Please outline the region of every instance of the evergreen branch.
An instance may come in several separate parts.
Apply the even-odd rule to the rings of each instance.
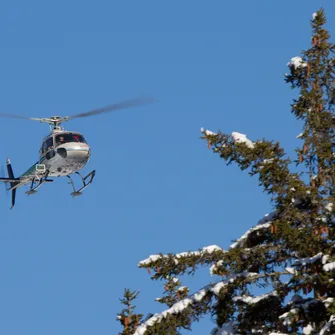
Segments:
[[[209,308],[208,307],[212,294],[210,291],[205,288],[176,303],[166,310],[160,313],[154,315],[139,326],[133,335],[170,334],[170,332],[164,332],[170,328],[175,329],[178,327],[186,327],[190,325],[192,319],[198,319],[202,315],[208,312]]]
[[[227,252],[217,246],[208,246],[210,247],[205,247],[196,251],[183,252],[178,254],[165,254],[153,255],[146,259],[139,262],[138,266],[141,268],[145,268],[154,270],[156,272],[152,279],[167,278],[174,275],[178,275],[186,273],[193,274],[199,264],[209,264],[219,257],[220,259]],[[151,272],[149,269],[149,273]]]
[[[226,279],[214,284],[210,284],[188,297],[179,301],[166,310],[160,313],[154,315],[139,326],[133,335],[165,334],[161,331],[173,322],[173,328],[182,326],[181,320],[185,321],[185,315],[191,315],[194,317],[198,318],[209,311],[209,305],[213,295],[218,297],[223,296],[225,291],[227,291],[229,286],[235,286],[237,281],[238,284],[245,283],[250,283],[261,278],[274,276],[278,277],[283,274],[287,274],[291,275],[291,273],[287,271],[279,272],[265,274],[249,273],[249,272],[228,276]],[[182,315],[178,322],[177,315]],[[192,313],[190,312],[190,308],[192,308]],[[157,324],[160,324],[158,328]]]
[[[272,199],[280,203],[282,199],[291,188],[298,188],[306,186],[300,179],[298,174],[290,172],[288,167],[291,161],[284,158],[285,154],[283,149],[279,147],[279,143],[274,143],[266,140],[256,142],[251,144],[245,141],[236,140],[236,132],[231,135],[219,133],[217,134],[202,129],[203,134],[202,138],[207,140],[215,153],[219,154],[229,164],[233,162],[237,163],[241,170],[249,169],[252,176],[258,173],[260,183],[267,193],[272,195]]]

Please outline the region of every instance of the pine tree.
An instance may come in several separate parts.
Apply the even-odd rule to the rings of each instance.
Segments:
[[[139,292],[128,290],[130,289],[126,289],[125,288],[123,298],[119,300],[124,306],[120,314],[117,315],[117,319],[121,324],[123,328],[123,331],[118,335],[131,335],[135,332],[137,327],[142,320],[143,315],[141,314],[136,314],[134,311],[136,306],[133,305],[133,301],[138,297]]]
[[[176,294],[171,292],[163,302],[167,303],[168,308],[141,323],[133,335],[170,334],[166,329],[188,329],[193,322],[210,313],[217,324],[212,335],[231,334],[268,334],[272,335],[299,334],[315,334],[326,335],[335,333],[335,268],[334,243],[335,195],[334,191],[335,177],[335,80],[335,46],[329,42],[330,36],[325,28],[326,20],[324,10],[320,9],[317,13],[313,14],[311,47],[299,57],[293,57],[288,64],[290,71],[285,80],[294,89],[299,90],[299,97],[292,102],[292,113],[303,122],[303,130],[299,137],[303,143],[297,150],[297,159],[289,159],[278,142],[260,140],[252,142],[244,134],[234,133],[230,134],[216,133],[202,129],[203,137],[213,151],[229,164],[234,162],[243,170],[248,170],[251,176],[258,176],[260,185],[269,196],[273,205],[273,212],[267,215],[226,250],[213,246],[179,254],[155,255],[139,263],[139,267],[151,270],[153,280],[164,280],[185,275],[193,275],[200,266],[208,266],[212,275],[217,276],[217,282],[209,284],[195,293],[176,299]],[[261,295],[254,294],[259,286],[265,292]]]

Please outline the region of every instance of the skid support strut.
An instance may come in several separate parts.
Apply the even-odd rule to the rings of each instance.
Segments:
[[[28,196],[34,194],[38,192],[36,190],[46,182],[51,182],[54,180],[48,179],[47,180],[49,172],[48,174],[48,171],[44,177],[40,177],[36,176],[32,181],[31,183],[30,190],[26,192],[25,192]],[[35,187],[35,182],[39,182],[38,183]]]
[[[94,178],[95,174],[95,170],[94,170],[88,174],[88,175],[84,177],[78,172],[74,172],[77,174],[81,177],[83,185],[80,189],[76,190],[74,182],[72,178],[68,174],[67,176],[70,180],[69,184],[70,183],[71,183],[73,188],[73,192],[70,194],[74,197],[77,196],[82,195],[82,191],[90,184],[91,184]],[[90,176],[90,178],[87,183],[86,181]]]

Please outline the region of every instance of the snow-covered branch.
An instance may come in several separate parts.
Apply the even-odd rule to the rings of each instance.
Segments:
[[[249,148],[253,149],[254,147],[254,143],[250,140],[249,140],[245,134],[243,134],[236,132],[232,132],[232,138],[235,143],[243,143]]]
[[[335,315],[331,315],[329,320],[323,328],[321,329],[320,334],[320,335],[324,335],[329,332],[329,331],[334,324],[335,326]]]
[[[233,298],[233,301],[241,301],[248,304],[253,305],[251,304],[256,304],[260,301],[268,298],[272,296],[278,296],[278,293],[275,291],[274,291],[261,295],[255,297],[243,295],[244,296],[237,296]]]
[[[291,58],[291,59],[287,64],[287,65],[290,69],[294,71],[298,69],[299,68],[303,68],[307,67],[307,63],[303,61],[303,59],[299,56],[298,56]]]
[[[161,274],[164,272],[168,272],[169,268],[174,268],[174,273],[183,273],[189,268],[195,265],[197,262],[202,263],[210,263],[214,259],[222,257],[227,252],[215,244],[210,246],[207,246],[197,251],[193,251],[183,252],[175,254],[168,254],[152,255],[148,258],[139,262],[138,265],[141,268],[148,268],[155,269],[157,274]]]
[[[256,226],[250,229],[245,233],[230,246],[231,249],[239,247],[244,247],[248,238],[253,232],[260,231],[259,234],[263,230],[264,230],[268,231],[273,219],[275,218],[276,214],[277,213],[273,212],[265,215],[264,218],[259,221]]]
[[[143,335],[146,331],[148,327],[151,327],[157,323],[160,323],[170,315],[178,314],[182,312],[193,304],[201,301],[208,295],[209,291],[208,289],[204,288],[191,296],[181,300],[168,309],[160,313],[155,314],[139,326],[134,334],[135,335]]]
[[[215,328],[211,331],[211,335],[239,335],[235,332],[234,327],[234,326],[232,322],[230,322],[223,325],[219,328]]]
[[[277,198],[279,194],[285,193],[286,189],[288,185],[292,188],[306,185],[300,179],[296,173],[291,173],[288,167],[291,161],[288,159],[284,158],[285,152],[279,145],[279,143],[275,143],[263,140],[254,142],[247,138],[245,134],[234,132],[231,134],[214,133],[202,128],[203,138],[207,140],[214,152],[219,154],[222,159],[227,160],[228,164],[235,162],[242,170],[251,169],[250,175],[258,174],[261,184],[267,192]]]
[[[241,274],[229,276],[226,280],[221,281],[215,284],[210,284],[188,297],[179,301],[169,308],[164,311],[160,313],[155,314],[139,326],[134,334],[135,335],[144,335],[144,334],[148,327],[152,327],[154,325],[163,321],[171,315],[176,315],[181,313],[194,304],[200,303],[207,297],[211,297],[214,293],[217,297],[223,289],[229,285],[234,283],[236,279],[241,279],[250,280],[259,274],[255,273],[250,273],[246,272]]]

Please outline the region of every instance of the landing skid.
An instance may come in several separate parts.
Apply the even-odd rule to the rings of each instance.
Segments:
[[[34,194],[38,193],[37,192],[36,190],[46,182],[53,182],[53,180],[47,179],[49,173],[47,172],[44,177],[41,177],[41,178],[37,176],[33,179],[31,183],[30,190],[26,192],[25,192],[28,196]],[[37,181],[38,183],[35,187],[35,183]]]
[[[90,184],[91,184],[94,178],[95,174],[95,170],[91,171],[86,177],[84,177],[78,172],[74,172],[77,174],[81,177],[83,185],[79,190],[76,190],[74,182],[72,178],[68,174],[67,176],[70,180],[69,184],[70,183],[71,183],[73,188],[73,192],[71,194],[73,197],[82,195],[82,191]],[[87,183],[86,180],[90,177],[89,181]]]

